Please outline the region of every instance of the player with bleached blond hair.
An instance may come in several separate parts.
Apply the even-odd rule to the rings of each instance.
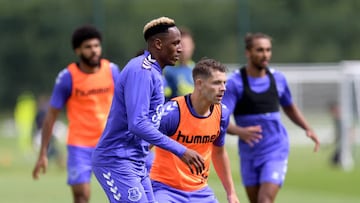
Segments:
[[[114,97],[106,127],[93,154],[92,163],[94,173],[98,181],[107,195],[109,202],[113,203],[118,202],[136,202],[140,203],[155,202],[153,191],[145,162],[149,151],[149,144],[154,145],[170,152],[178,157],[187,165],[189,170],[193,173],[200,174],[204,168],[204,161],[200,154],[180,144],[163,134],[158,130],[163,111],[164,97],[164,92],[162,74],[163,68],[167,65],[174,65],[182,51],[180,43],[180,32],[176,26],[174,20],[166,17],[161,17],[150,21],[145,26],[143,32],[147,44],[147,48],[144,53],[130,60],[123,69],[116,83]]]

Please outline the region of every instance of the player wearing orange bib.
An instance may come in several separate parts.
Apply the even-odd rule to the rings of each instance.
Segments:
[[[225,142],[226,128],[229,122],[229,114],[225,107],[220,102],[225,91],[226,69],[224,65],[212,59],[203,59],[198,62],[193,70],[193,78],[195,86],[193,93],[185,96],[177,97],[165,104],[164,111],[159,130],[173,139],[187,147],[196,151],[201,154],[205,161],[205,170],[200,174],[194,174],[189,171],[189,166],[183,163],[179,158],[168,152],[157,147],[155,149],[155,157],[150,174],[152,181],[155,197],[159,203],[177,202],[182,203],[193,202],[214,203],[218,202],[213,192],[207,183],[210,170],[210,166],[211,160],[226,192],[229,203],[238,203],[239,201],[233,184],[228,156],[224,146]]]
[[[81,71],[76,63],[70,64],[67,69],[70,73],[72,77],[72,83],[71,96],[66,105],[69,122],[69,130],[67,142],[68,145],[79,146],[95,147],[104,128],[112,100],[114,89],[114,81],[112,74],[111,64],[107,59],[102,59],[100,66],[101,68],[94,74],[88,74]]]
[[[67,117],[69,122],[69,127],[67,139],[67,144],[68,156],[67,161],[68,183],[72,189],[74,203],[89,203],[90,193],[91,165],[91,155],[105,126],[107,117],[109,112],[114,92],[114,82],[119,72],[118,66],[101,57],[101,34],[93,26],[84,26],[79,28],[73,33],[72,40],[73,48],[76,54],[80,59],[78,63],[72,63],[58,74],[51,98],[50,105],[43,124],[41,146],[38,159],[33,171],[33,178],[38,179],[40,172],[46,173],[48,163],[47,152],[52,133],[53,126],[61,110],[66,106]]]

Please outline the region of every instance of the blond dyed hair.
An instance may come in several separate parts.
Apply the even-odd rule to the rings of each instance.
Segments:
[[[167,29],[176,25],[174,20],[168,17],[161,17],[154,19],[149,22],[144,26],[143,31],[144,36],[145,40],[149,39],[152,36],[156,34],[161,33],[167,32]]]

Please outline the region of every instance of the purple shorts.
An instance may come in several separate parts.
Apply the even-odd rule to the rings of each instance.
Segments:
[[[93,166],[93,171],[98,181],[102,187],[106,194],[110,203],[149,203],[156,203],[154,196],[151,184],[151,182],[146,169],[145,164],[127,160],[125,160],[120,164],[116,164],[116,166],[106,167],[108,166]]]
[[[241,160],[241,171],[242,181],[245,186],[255,186],[267,182],[276,184],[280,186],[283,184],[287,170],[287,166],[288,162],[287,159],[269,159],[262,162],[257,162],[253,160]]]
[[[188,192],[190,191],[184,191],[173,188],[166,185],[162,183],[156,181],[152,181],[152,182],[155,198],[158,202],[159,203],[179,202],[184,203],[198,203],[202,202],[207,203],[218,203],[218,200],[216,198],[214,193],[210,187],[205,187],[199,190]]]
[[[91,156],[94,149],[95,148],[89,147],[80,147],[68,145],[67,148],[68,153],[67,158],[67,173],[68,177],[67,182],[70,185],[74,185],[78,184],[89,183],[91,179]]]

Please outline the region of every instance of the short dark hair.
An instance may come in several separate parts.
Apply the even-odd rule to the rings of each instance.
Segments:
[[[166,17],[162,17],[152,20],[145,25],[143,31],[145,41],[146,41],[151,37],[159,33],[167,33],[169,28],[172,27],[176,26],[175,22],[173,19]]]
[[[253,41],[254,39],[258,39],[262,38],[269,39],[271,42],[272,40],[272,38],[270,36],[263,33],[257,32],[259,33],[247,33],[244,39],[245,47],[246,50],[250,50],[253,46]]]
[[[96,27],[95,27],[91,25],[84,25],[80,27],[79,27],[73,32],[72,39],[72,48],[75,49],[81,46],[82,43],[86,40],[95,38],[100,40],[101,41],[102,41],[102,37],[100,31],[97,30]]]
[[[225,72],[227,71],[227,67],[218,61],[214,59],[204,57],[199,61],[196,64],[193,70],[192,71],[193,80],[195,81],[198,77],[202,77],[207,78],[211,76],[212,70],[217,70],[221,72]]]

